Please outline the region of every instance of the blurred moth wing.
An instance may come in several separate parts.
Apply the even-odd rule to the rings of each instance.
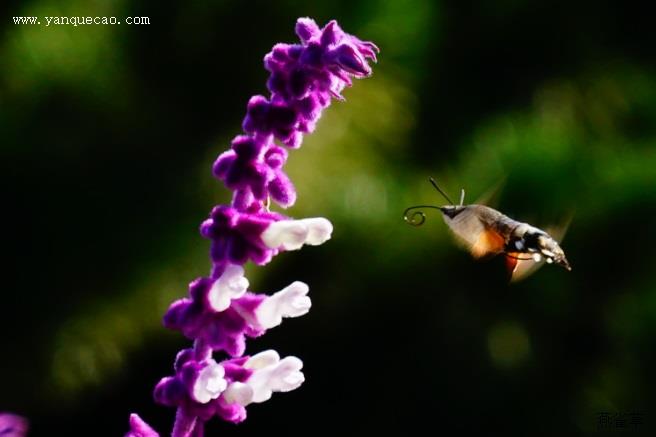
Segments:
[[[445,222],[458,241],[476,258],[481,258],[496,255],[503,252],[505,244],[505,237],[487,224],[488,220],[483,219],[485,216],[494,215],[495,210],[481,205],[468,205],[459,207],[451,211],[443,212],[443,217]],[[489,209],[490,211],[485,211],[482,209]]]
[[[502,177],[475,200],[472,204],[485,205],[492,208],[496,208],[498,206],[501,193],[507,181],[506,176]]]

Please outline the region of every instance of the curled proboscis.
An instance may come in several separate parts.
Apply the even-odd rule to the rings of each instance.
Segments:
[[[429,208],[441,210],[440,208],[435,206],[429,205],[419,205],[415,206],[411,206],[404,211],[403,217],[405,221],[409,224],[413,226],[420,226],[424,223],[426,219],[426,214],[422,211],[416,211],[409,213],[413,210],[423,208]]]

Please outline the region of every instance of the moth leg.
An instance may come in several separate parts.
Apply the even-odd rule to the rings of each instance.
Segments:
[[[511,278],[517,267],[518,261],[518,253],[509,253],[505,255],[505,263],[509,277],[510,278]]]

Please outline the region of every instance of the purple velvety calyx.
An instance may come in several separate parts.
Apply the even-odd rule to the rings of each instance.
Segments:
[[[190,282],[188,295],[172,303],[164,316],[164,326],[179,331],[193,342],[193,347],[181,351],[176,359],[172,375],[161,379],[154,391],[155,402],[176,408],[176,417],[172,433],[173,437],[201,437],[205,423],[215,416],[235,424],[246,419],[248,405],[267,401],[273,393],[294,390],[303,383],[302,361],[294,356],[281,357],[273,349],[245,357],[246,339],[259,336],[281,324],[284,319],[305,315],[310,309],[309,287],[299,280],[272,294],[256,293],[251,290],[243,266],[249,261],[257,265],[265,265],[282,252],[300,249],[303,245],[318,245],[330,239],[333,227],[327,219],[319,217],[294,219],[270,210],[271,201],[285,209],[296,202],[296,189],[283,169],[290,150],[300,148],[304,134],[313,132],[323,110],[335,99],[342,100],[342,90],[352,84],[352,79],[371,75],[370,61],[376,61],[377,46],[345,33],[334,20],[321,28],[310,18],[299,18],[295,31],[301,41],[297,44],[276,44],[264,58],[264,66],[270,73],[267,85],[270,95],[255,95],[248,101],[242,125],[243,133],[234,138],[229,149],[218,156],[212,167],[212,174],[233,192],[231,204],[215,206],[200,227],[200,234],[210,242],[211,274]],[[154,437],[159,435],[136,414],[130,417],[129,437]],[[228,355],[223,361],[215,360],[215,352]]]
[[[0,437],[23,437],[27,436],[29,427],[28,421],[24,418],[15,414],[6,412],[0,412]]]

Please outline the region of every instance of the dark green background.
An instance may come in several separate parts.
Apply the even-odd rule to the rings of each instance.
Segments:
[[[171,301],[185,295],[187,282],[209,270],[208,244],[196,230],[213,205],[228,201],[228,191],[210,175],[211,162],[238,132],[249,96],[266,91],[262,56],[278,41],[293,42],[295,18],[310,15],[322,24],[335,17],[347,31],[376,42],[382,50],[374,76],[345,91],[346,103],[333,103],[300,150],[292,152],[287,168],[300,194],[290,216],[328,216],[336,226],[332,240],[323,246],[281,255],[265,268],[247,267],[253,290],[273,292],[298,279],[310,284],[314,308],[305,318],[289,320],[247,346],[252,353],[271,348],[303,358],[307,382],[298,390],[249,407],[249,420],[237,427],[212,421],[207,435],[317,434],[408,434],[420,428],[433,435],[472,431],[479,435],[652,435],[656,427],[656,283],[653,272],[656,255],[656,61],[653,16],[634,2],[582,1],[333,1],[329,2],[153,1],[100,2],[39,0],[1,3],[0,35],[0,192],[3,206],[0,407],[29,417],[34,435],[123,435],[130,412],[137,412],[166,436],[175,412],[152,402],[153,385],[170,372],[176,351],[191,344],[178,333],[165,330],[159,320]],[[470,202],[497,187],[494,205],[512,217],[543,227],[572,220],[563,245],[574,271],[547,266],[519,284],[506,284],[501,260],[477,263],[456,246],[438,215],[431,215],[423,228],[412,228],[401,220],[402,211],[412,204],[443,203],[425,179],[432,174],[453,197],[465,186]],[[15,15],[150,16],[150,26],[32,26],[11,24]],[[598,430],[598,413],[641,413],[643,423],[629,430]]]

